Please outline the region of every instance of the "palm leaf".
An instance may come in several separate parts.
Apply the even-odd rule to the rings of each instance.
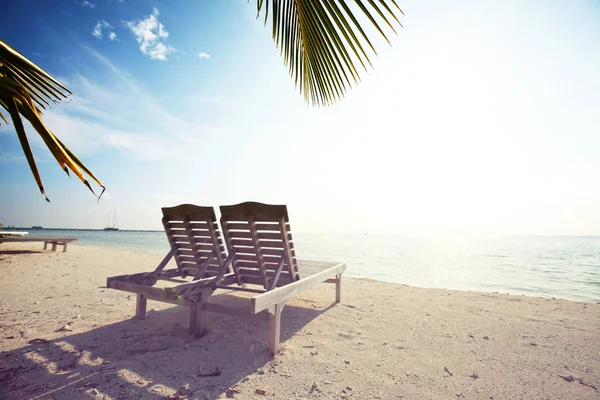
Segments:
[[[343,98],[347,90],[360,81],[360,74],[354,62],[360,63],[363,70],[367,70],[367,64],[371,65],[368,52],[376,53],[373,45],[345,0],[257,0],[257,17],[265,6],[265,25],[272,9],[272,34],[276,45],[280,50],[290,74],[300,92],[308,102],[314,106],[329,105]],[[388,39],[380,23],[382,22],[395,33],[394,25],[402,26],[393,8],[402,15],[402,11],[394,0],[354,0],[358,9],[377,32],[389,43]]]
[[[102,188],[101,197],[105,188],[89,169],[47,128],[41,117],[41,113],[37,106],[44,108],[66,98],[71,92],[48,74],[4,42],[0,40],[0,106],[8,111],[14,125],[25,155],[40,190],[45,199],[49,201],[45,194],[40,175],[36,165],[22,121],[21,116],[27,119],[42,139],[60,166],[68,175],[70,170],[95,194],[84,173]],[[4,117],[0,112],[0,118],[7,122]]]

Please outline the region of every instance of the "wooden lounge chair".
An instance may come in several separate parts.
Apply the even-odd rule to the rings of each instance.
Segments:
[[[137,294],[136,317],[145,320],[147,299],[185,305],[191,307],[190,322],[190,333],[202,334],[198,311],[205,298],[214,290],[217,282],[235,283],[233,275],[229,272],[223,244],[213,208],[186,204],[162,209],[163,215],[162,221],[171,249],[155,270],[151,272],[109,277],[107,281],[107,287]],[[165,287],[155,286],[159,280],[178,284]],[[165,269],[171,258],[175,259],[177,268]]]
[[[267,310],[269,314],[269,348],[272,354],[277,353],[280,347],[281,313],[288,299],[323,282],[336,284],[336,303],[341,301],[341,278],[347,266],[343,263],[296,260],[295,253],[286,206],[248,202],[241,204],[221,207],[221,225],[229,254],[225,257],[213,214],[208,215],[208,226],[213,226],[220,256],[221,265],[212,260],[207,278],[199,283],[186,283],[173,288],[159,289],[151,286],[162,276],[166,279],[181,273],[180,269],[160,272],[176,248],[186,250],[186,264],[178,267],[183,268],[184,274],[197,268],[187,253],[193,241],[180,233],[180,239],[172,239],[166,226],[167,235],[173,248],[153,274],[139,274],[108,278],[107,287],[138,293],[137,318],[143,318],[147,299],[191,306],[190,331],[200,336],[205,330],[204,313],[208,311],[243,316],[249,316]],[[234,305],[224,304],[218,294],[243,294]],[[172,228],[182,229],[184,216],[179,214]],[[214,252],[215,246],[198,249],[205,253]],[[200,264],[205,265],[207,261],[200,258]]]
[[[45,237],[41,236],[10,236],[6,237],[0,236],[0,243],[32,242],[44,242],[44,250],[48,249],[47,248],[48,244],[52,244],[52,251],[56,251],[58,245],[63,245],[63,252],[66,252],[68,243],[72,242],[77,240],[77,238],[69,237],[57,237],[49,236]]]
[[[269,314],[269,348],[272,354],[278,353],[280,346],[280,336],[281,314],[287,300],[316,285],[323,282],[336,284],[336,302],[341,302],[341,284],[342,274],[346,269],[346,264],[342,263],[297,260],[294,248],[293,239],[290,229],[288,213],[286,205],[270,205],[253,202],[248,202],[240,204],[220,207],[221,215],[221,225],[238,285],[260,285],[261,289],[236,289],[252,291],[258,294],[250,298],[249,314],[255,314],[267,310]],[[221,288],[228,288],[222,284]],[[210,306],[205,308],[211,310]]]

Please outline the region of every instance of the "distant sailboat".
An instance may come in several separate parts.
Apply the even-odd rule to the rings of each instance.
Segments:
[[[119,230],[117,222],[117,218],[116,209],[114,212],[113,222],[111,226],[111,215],[109,212],[108,218],[108,222],[107,226],[102,230],[107,231],[117,231]]]

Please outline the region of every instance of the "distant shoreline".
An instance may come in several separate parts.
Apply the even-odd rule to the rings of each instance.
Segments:
[[[87,231],[102,232],[106,230],[103,228],[94,229],[86,228],[48,228],[42,227],[44,228],[20,227],[8,227],[3,230],[10,231],[35,231],[39,230],[48,231]],[[165,232],[162,230],[139,230],[119,229],[118,232]]]

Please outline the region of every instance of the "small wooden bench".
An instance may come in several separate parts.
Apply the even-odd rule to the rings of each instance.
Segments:
[[[27,237],[0,237],[0,243],[30,242],[44,242],[44,251],[50,243],[52,246],[51,250],[56,251],[58,245],[63,245],[63,252],[67,252],[67,244],[73,241],[77,241],[77,238],[69,237],[55,237],[29,236]]]

